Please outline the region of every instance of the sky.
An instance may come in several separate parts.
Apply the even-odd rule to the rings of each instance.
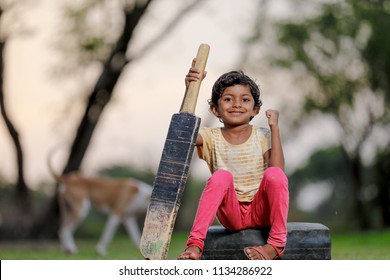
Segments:
[[[254,16],[253,11],[258,5],[256,0],[231,1],[228,6],[224,0],[209,0],[189,15],[154,49],[150,53],[126,68],[117,86],[113,99],[105,109],[82,165],[82,171],[88,175],[95,175],[100,169],[116,164],[134,165],[140,168],[157,169],[171,116],[179,110],[184,92],[184,78],[200,43],[208,43],[211,48],[206,68],[208,75],[202,84],[197,104],[196,115],[202,119],[203,124],[219,126],[218,122],[209,112],[207,103],[212,85],[219,75],[232,69],[239,61],[242,44],[253,24]],[[80,82],[93,83],[99,73],[98,68],[75,81],[66,81],[52,78],[50,74],[58,57],[58,52],[52,47],[60,22],[60,3],[69,1],[41,0],[29,13],[25,18],[33,32],[28,36],[18,36],[9,40],[6,51],[6,67],[5,77],[6,103],[9,114],[19,132],[25,156],[25,172],[27,182],[32,188],[44,181],[53,181],[49,173],[46,162],[49,151],[55,147],[61,147],[53,159],[54,168],[60,172],[63,168],[65,157],[81,117],[84,100],[78,96],[77,88]],[[320,119],[321,133],[313,133],[309,126],[293,137],[287,137],[284,146],[287,170],[291,171],[305,163],[312,150],[336,141],[337,132],[331,122],[325,119]],[[143,27],[137,32],[131,51],[135,53],[142,49],[160,24],[166,22],[177,9],[177,0],[162,0],[153,6]],[[263,99],[264,111],[269,108],[278,109],[281,100],[287,92],[291,95],[291,81],[283,75],[267,75],[268,73],[247,73],[255,75],[259,80],[264,93]],[[3,121],[0,121],[0,179],[13,182],[16,175],[16,164],[14,156],[14,148]],[[194,156],[191,168],[192,175],[206,178],[209,174],[206,164]],[[289,9],[284,0],[269,1],[269,12],[275,16],[283,16]],[[261,112],[252,124],[263,126],[267,125],[265,118]]]

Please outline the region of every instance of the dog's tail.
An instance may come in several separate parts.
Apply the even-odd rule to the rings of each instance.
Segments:
[[[52,158],[54,154],[57,150],[59,148],[58,146],[51,149],[48,154],[47,161],[48,168],[51,174],[56,181],[59,182],[62,180],[62,175],[56,172],[52,166]]]

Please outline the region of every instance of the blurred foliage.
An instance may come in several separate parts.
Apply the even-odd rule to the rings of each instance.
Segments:
[[[382,219],[383,224],[390,225],[390,217],[385,210],[390,208],[390,175],[390,147],[388,147],[379,153],[378,153],[374,164],[372,173],[374,178],[374,183],[378,188],[378,194],[376,198],[376,204],[382,206],[380,215]]]
[[[324,180],[331,179],[334,181],[339,181],[345,184],[349,179],[348,173],[347,162],[342,152],[341,147],[335,146],[314,152],[311,156],[308,163],[304,167],[300,168],[293,173],[290,177],[290,181],[299,180],[301,184],[307,181],[320,180]]]
[[[87,0],[83,1],[73,1],[60,4],[63,15],[59,17],[58,36],[55,36],[56,43],[54,47],[60,55],[54,63],[57,67],[49,73],[59,76],[71,77],[75,82],[74,94],[69,95],[69,108],[74,108],[75,96],[82,92],[89,94],[70,152],[68,160],[63,169],[63,173],[79,170],[81,163],[102,113],[115,91],[116,85],[125,68],[132,63],[135,59],[139,59],[160,43],[186,16],[190,12],[204,0],[188,1],[181,3],[180,7],[166,24],[162,24],[155,35],[148,34],[146,44],[136,53],[130,54],[129,49],[135,36],[136,30],[144,24],[144,18],[153,18],[153,14],[148,7],[154,1],[150,0],[138,2],[130,1]],[[23,231],[31,233],[32,238],[45,236],[50,237],[56,236],[59,223],[59,209],[57,201],[57,190],[52,195],[52,199],[38,217],[31,225],[25,222],[34,220],[28,218],[20,223],[13,223],[18,226],[26,225]],[[150,183],[153,183],[151,172],[145,172],[137,170],[114,167],[110,170],[103,171],[104,174],[115,176],[132,176]],[[12,229],[8,232],[14,232],[18,230]],[[28,215],[33,211],[27,211]],[[17,215],[11,215],[15,219]],[[12,208],[17,211],[17,207]]]
[[[103,170],[98,171],[99,174],[106,177],[115,178],[127,178],[131,177],[145,182],[151,185],[153,185],[154,178],[156,173],[149,169],[141,169],[130,166],[116,165],[111,167],[110,167],[102,169]]]
[[[289,176],[290,192],[290,220],[311,222],[316,221],[323,223],[331,227],[333,231],[340,231],[353,230],[359,226],[359,220],[354,211],[354,204],[352,199],[353,191],[351,188],[345,187],[350,185],[352,180],[348,165],[348,161],[340,146],[336,146],[317,151],[311,155],[306,165],[298,169]],[[373,165],[365,167],[362,172],[363,183],[366,187],[362,195],[369,213],[372,228],[381,228],[385,226],[389,223],[387,213],[382,212],[389,208],[390,187],[389,189],[390,175],[390,151],[387,147],[387,149],[379,153]],[[307,185],[318,183],[319,182],[327,182],[331,191],[331,196],[323,200],[312,212],[302,211],[297,203],[297,198]]]
[[[357,1],[345,0],[343,1],[318,1],[311,3],[312,12],[303,14],[295,12],[301,16],[277,23],[275,28],[278,38],[279,50],[284,50],[270,55],[271,60],[277,65],[290,70],[295,82],[305,95],[303,110],[295,115],[297,119],[302,120],[319,113],[332,117],[343,131],[340,140],[340,157],[345,165],[339,170],[333,166],[335,163],[331,151],[316,153],[311,159],[309,164],[302,170],[297,171],[300,177],[310,178],[315,174],[317,180],[336,182],[335,178],[347,178],[337,188],[348,188],[345,192],[349,194],[343,203],[338,203],[351,214],[339,219],[341,222],[358,220],[358,228],[365,229],[375,227],[378,223],[382,226],[390,226],[389,183],[383,183],[379,188],[377,176],[384,176],[373,172],[373,165],[364,152],[369,146],[371,153],[378,154],[376,166],[381,166],[380,161],[387,161],[388,154],[382,154],[380,147],[387,146],[390,141],[390,135],[386,132],[390,123],[389,101],[390,97],[390,38],[387,34],[387,30],[390,25],[390,0],[363,0]],[[305,1],[296,0],[296,9],[305,10],[309,4]],[[317,211],[317,217],[323,217],[320,207]],[[381,198],[381,204],[372,205]],[[355,204],[353,208],[348,208],[351,202]],[[337,206],[338,202],[333,200],[333,206]],[[300,121],[298,125],[303,126],[305,122]],[[318,165],[318,161],[323,161],[322,165]],[[386,200],[379,196],[387,196]]]
[[[350,184],[351,180],[346,159],[341,147],[336,146],[317,151],[311,155],[306,165],[298,169],[292,174],[289,175],[290,196],[290,210],[289,219],[292,221],[320,222],[328,226],[337,231],[355,228],[357,223],[353,214],[353,204],[350,198],[352,189],[345,187]],[[331,194],[328,199],[323,199],[317,207],[312,211],[306,211],[300,210],[300,206],[297,201],[297,197],[304,191],[304,187],[319,182],[327,182],[331,190]],[[348,225],[344,222],[348,220]]]
[[[62,35],[55,38],[54,47],[61,57],[52,72],[57,78],[70,76],[74,77],[81,76],[85,79],[84,72],[88,71],[88,67],[95,66],[97,62],[103,63],[109,57],[110,53],[118,38],[123,24],[122,10],[124,9],[120,1],[113,1],[90,0],[86,1],[77,1],[65,2],[62,6],[61,24],[58,33]]]
[[[320,13],[314,17],[295,23],[280,24],[279,42],[291,51],[281,59],[285,66],[291,67],[297,63],[301,64],[305,70],[301,72],[302,86],[308,92],[304,106],[304,112],[309,114],[316,111],[332,115],[337,121],[343,132],[340,142],[346,160],[342,161],[348,169],[344,174],[345,178],[351,178],[341,187],[346,187],[352,190],[347,200],[353,201],[354,207],[347,218],[359,221],[358,226],[363,229],[374,227],[377,221],[377,207],[372,207],[372,196],[367,196],[367,192],[372,194],[372,182],[368,182],[367,170],[371,168],[363,163],[363,149],[368,146],[379,146],[390,141],[389,135],[383,136],[380,144],[375,137],[375,130],[387,131],[390,118],[389,102],[390,90],[390,37],[383,33],[390,24],[390,1],[351,1],[347,0],[333,3],[325,3]],[[382,191],[381,195],[387,195],[387,206],[383,201],[379,206],[382,210],[382,225],[390,227],[389,192]],[[308,78],[316,82],[312,86],[304,86]],[[330,157],[322,158],[327,165],[333,165]],[[372,150],[379,155],[381,151],[377,148]],[[328,178],[332,180],[335,177],[328,173]],[[390,189],[388,183],[381,188]],[[381,156],[376,158],[383,160],[386,158]],[[376,191],[377,199],[381,192]],[[324,165],[321,174],[326,170]],[[323,175],[318,174],[319,180]],[[373,188],[378,189],[378,185]]]
[[[386,0],[378,1],[369,1],[365,0],[355,1],[346,0],[324,4],[320,14],[311,18],[298,22],[292,22],[280,25],[279,42],[290,50],[288,54],[275,61],[286,67],[291,67],[298,62],[305,70],[302,77],[312,76],[318,85],[309,91],[305,107],[306,111],[318,110],[335,115],[342,119],[344,106],[353,107],[358,92],[368,87],[374,94],[384,96],[384,105],[388,108],[390,97],[390,37],[386,35],[388,26],[390,26],[390,1]],[[389,116],[384,114],[385,119],[389,122]]]

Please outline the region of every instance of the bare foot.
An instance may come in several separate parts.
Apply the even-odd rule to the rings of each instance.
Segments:
[[[251,248],[246,248],[246,253],[249,259],[254,260],[272,260],[277,258],[278,257],[278,253],[272,245],[268,244],[261,246],[255,248],[257,249]],[[280,250],[278,251],[282,252],[283,248],[279,248]]]
[[[179,254],[178,260],[199,260],[201,256],[201,252],[200,248],[199,248],[195,246],[191,246],[191,247],[186,248],[185,252],[183,252],[180,256]]]

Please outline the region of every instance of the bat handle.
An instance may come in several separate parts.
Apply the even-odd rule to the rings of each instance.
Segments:
[[[190,82],[185,94],[180,110],[182,112],[194,114],[201,83],[202,79],[198,79],[200,80]],[[201,78],[205,69],[208,57],[210,46],[206,44],[201,44],[198,49],[195,66],[200,72]]]

